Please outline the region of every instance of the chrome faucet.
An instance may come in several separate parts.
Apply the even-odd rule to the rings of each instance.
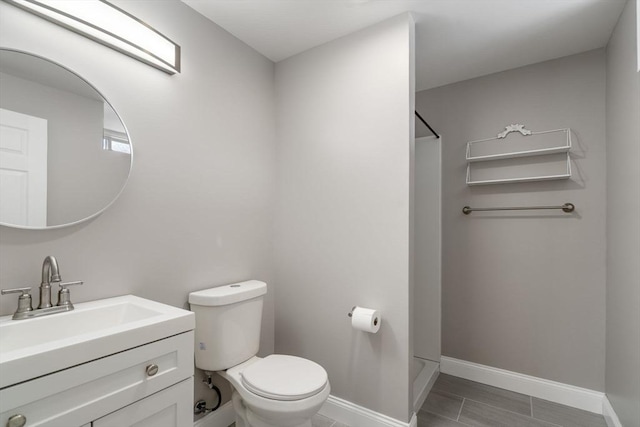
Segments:
[[[32,307],[31,288],[27,287],[1,290],[2,295],[13,293],[21,293],[18,300],[18,308],[12,317],[15,320],[25,319],[74,310],[74,306],[71,302],[68,286],[77,285],[83,285],[82,281],[62,283],[58,265],[56,258],[52,256],[47,256],[43,262],[42,271],[42,281],[40,285],[40,303],[35,311]],[[59,284],[58,301],[57,306],[53,306],[51,302],[51,283]]]
[[[42,271],[42,280],[40,286],[40,302],[37,308],[39,309],[52,307],[51,296],[51,283],[61,283],[61,278],[57,261],[54,256],[47,256],[43,262]]]

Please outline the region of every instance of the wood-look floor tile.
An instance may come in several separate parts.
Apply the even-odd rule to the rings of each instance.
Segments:
[[[459,422],[474,427],[558,427],[556,424],[552,424],[523,415],[473,401],[465,399],[459,419]]]
[[[417,426],[420,427],[468,427],[460,423],[441,416],[423,411],[420,411],[417,416]]]
[[[531,405],[529,396],[486,385],[441,373],[433,386],[433,390],[437,390],[469,399],[514,412],[529,416],[531,415]]]
[[[315,414],[317,415],[314,415],[311,421],[312,421],[312,427],[332,427],[335,421],[329,418],[319,414]]]
[[[548,401],[536,398],[533,398],[533,417],[542,420],[557,424],[566,427],[608,427],[603,416],[589,412]]]
[[[455,421],[458,417],[463,401],[462,397],[453,395],[440,390],[436,390],[432,389],[427,397],[424,404],[421,409],[421,410],[446,417]]]

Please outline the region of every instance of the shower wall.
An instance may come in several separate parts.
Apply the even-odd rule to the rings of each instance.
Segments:
[[[600,391],[604,391],[605,335],[605,162],[605,50],[597,50],[419,92],[416,98],[416,108],[445,139],[442,146],[442,221],[443,225],[442,318],[442,354],[447,356]],[[574,173],[570,180],[467,187],[465,180],[465,150],[467,141],[494,136],[506,126],[515,122],[538,131],[570,127],[574,133],[574,147],[571,153]],[[578,210],[572,215],[553,212],[485,213],[461,214],[463,206],[503,206],[554,205],[573,202]]]
[[[416,138],[415,157],[415,253],[414,271],[415,281],[413,304],[414,332],[414,356],[439,362],[441,351],[441,215],[441,140],[434,137]]]

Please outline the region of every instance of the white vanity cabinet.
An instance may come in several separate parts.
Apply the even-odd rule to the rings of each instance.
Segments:
[[[192,425],[194,338],[193,331],[188,331],[68,368],[4,388],[0,390],[0,427],[9,426],[8,421],[12,416],[19,415],[26,417],[25,427],[124,427],[128,426],[181,427]]]

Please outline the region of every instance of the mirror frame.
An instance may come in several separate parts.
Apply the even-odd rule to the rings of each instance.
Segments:
[[[70,73],[81,80],[97,93],[109,107],[113,110],[123,127],[128,138],[130,149],[130,159],[128,172],[121,189],[102,209],[84,218],[79,219],[72,222],[42,227],[30,226],[24,226],[0,222],[0,226],[17,229],[34,230],[49,230],[70,227],[88,221],[100,215],[115,203],[124,191],[130,179],[133,166],[134,155],[133,150],[133,146],[130,133],[124,121],[121,116],[101,91],[98,90],[93,84],[76,72],[58,62],[37,54],[23,50],[0,46],[0,51],[6,51],[28,55],[35,58],[46,61],[57,66]]]

